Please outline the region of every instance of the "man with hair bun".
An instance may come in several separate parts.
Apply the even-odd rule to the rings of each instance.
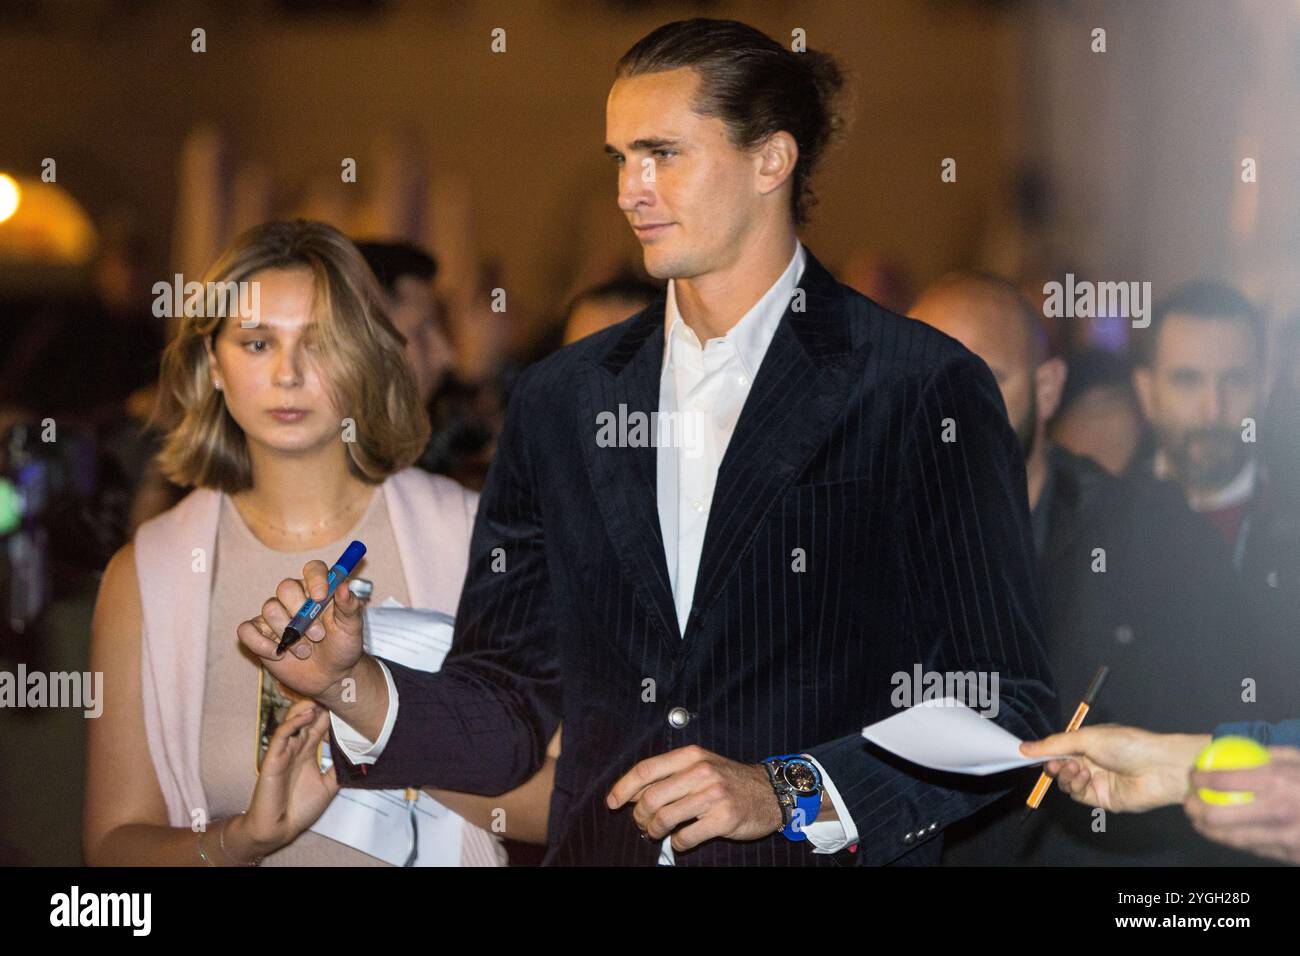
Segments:
[[[1037,597],[1023,464],[989,369],[954,339],[883,308],[836,281],[796,237],[812,206],[812,173],[839,125],[835,104],[843,74],[827,53],[793,52],[742,22],[695,19],[666,24],[638,41],[618,63],[606,110],[606,150],[615,168],[618,205],[642,246],[646,271],[668,287],[649,307],[534,364],[519,379],[479,507],[453,647],[439,673],[423,674],[363,654],[359,620],[336,609],[324,620],[322,654],[275,659],[273,642],[244,637],[278,677],[331,710],[343,786],[383,787],[421,783],[488,795],[511,789],[536,772],[560,717],[565,731],[549,809],[549,865],[809,865],[937,863],[944,829],[995,797],[867,749],[860,730],[897,712],[894,675],[924,671],[995,676],[1001,690],[995,722],[1021,738],[1038,737],[1057,722]],[[305,568],[307,586],[320,590],[324,565]],[[272,608],[272,629],[281,628],[293,610]]]

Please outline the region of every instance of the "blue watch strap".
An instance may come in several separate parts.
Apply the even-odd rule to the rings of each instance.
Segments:
[[[788,839],[794,842],[807,841],[805,829],[815,822],[820,812],[823,791],[821,776],[810,759],[800,753],[767,758],[770,760],[797,761],[808,765],[816,775],[818,783],[818,790],[812,795],[800,795],[795,791],[796,810],[790,822],[781,832]]]

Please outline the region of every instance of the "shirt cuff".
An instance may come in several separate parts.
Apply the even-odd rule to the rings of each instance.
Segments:
[[[836,853],[858,842],[858,832],[855,824],[835,785],[817,760],[808,754],[801,754],[815,766],[821,777],[824,799],[829,799],[837,814],[839,820],[827,820],[804,826],[803,831],[808,840],[814,847],[814,853],[823,854],[831,854]]]
[[[354,729],[331,711],[330,719],[335,738],[347,757],[354,765],[371,764],[375,763],[387,745],[396,719],[399,702],[396,687],[389,670],[381,659],[376,659],[386,681],[389,704],[385,720],[378,739],[372,742]]]

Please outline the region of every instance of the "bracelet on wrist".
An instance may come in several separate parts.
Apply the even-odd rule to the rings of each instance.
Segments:
[[[769,759],[762,764],[767,772],[770,784],[772,785],[780,813],[780,822],[774,832],[779,833],[786,829],[792,820],[794,807],[793,802],[779,787],[776,776],[776,764]]]
[[[230,821],[236,818],[228,817],[222,823],[219,833],[219,845],[223,853],[227,859],[233,861],[237,866],[250,867],[256,867],[263,861],[264,857],[260,856],[255,857],[251,862],[243,862],[236,859],[226,848],[224,843],[224,839],[226,828]],[[241,817],[245,816],[246,811],[242,811],[239,815]]]
[[[196,844],[198,855],[203,864],[207,866],[217,866],[207,855],[203,846],[203,840],[207,830],[205,826],[196,833]]]

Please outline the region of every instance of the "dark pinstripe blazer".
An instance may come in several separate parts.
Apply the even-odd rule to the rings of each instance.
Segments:
[[[934,862],[942,829],[998,795],[961,790],[963,779],[932,774],[867,748],[860,728],[894,713],[891,675],[912,670],[998,672],[1001,725],[1022,737],[1042,736],[1055,724],[1055,700],[1045,661],[1023,468],[996,384],[986,366],[956,341],[916,321],[891,313],[837,282],[811,254],[801,281],[805,309],[788,308],[762,362],[720,467],[686,634],[679,635],[657,514],[655,447],[597,447],[597,414],[657,410],[664,341],[662,297],[642,313],[533,364],[518,381],[479,506],[452,649],[439,673],[424,674],[391,664],[401,704],[386,750],[364,775],[340,760],[345,786],[387,787],[422,784],[482,794],[504,793],[536,772],[561,715],[565,728],[549,818],[548,864],[655,864],[660,846],[640,839],[629,808],[609,811],[602,801],[613,781],[640,760],[690,743],[745,763],[800,750],[818,758],[848,805],[860,834],[860,852],[836,861],[777,835],[751,842],[715,840],[678,857],[678,865]],[[669,724],[675,707],[690,715],[684,726]],[[941,440],[947,418],[957,440]]]

